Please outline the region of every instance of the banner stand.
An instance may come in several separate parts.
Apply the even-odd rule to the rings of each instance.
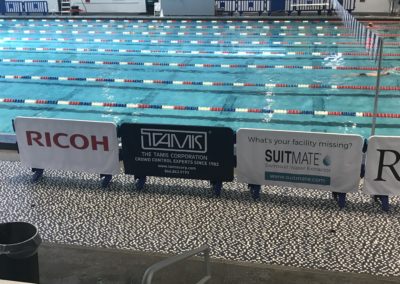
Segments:
[[[108,187],[112,179],[112,175],[106,174],[100,174],[100,179],[102,179],[101,184],[102,187],[104,188]]]
[[[346,193],[336,192],[332,192],[332,194],[333,198],[337,201],[339,208],[342,209],[345,207],[346,203]]]
[[[362,151],[363,155],[361,167],[360,178],[364,178],[365,174],[365,166],[366,154],[368,147],[368,140],[366,139],[364,139],[364,143]]]
[[[260,185],[250,184],[248,184],[248,187],[250,191],[251,197],[252,195],[253,200],[258,200],[260,199],[261,187]]]
[[[32,168],[32,172],[34,173],[32,177],[32,180],[33,182],[37,182],[43,175],[44,169],[34,168]]]
[[[223,185],[224,184],[220,181],[209,181],[212,188],[213,188],[214,194],[216,197],[220,197]],[[135,188],[138,190],[142,190],[146,184],[147,178],[146,176],[134,176],[135,184]]]
[[[140,176],[142,177],[136,176],[134,174],[135,186],[137,190],[142,190],[144,187],[147,180],[147,177],[145,176]]]
[[[37,182],[43,177],[44,169],[34,168],[32,168],[32,172],[34,173],[32,177],[32,182]],[[100,174],[101,184],[102,187],[104,188],[108,187],[112,179],[112,175],[106,174]]]
[[[374,201],[379,202],[381,203],[381,207],[383,211],[388,212],[389,210],[389,196],[385,195],[373,195]]]
[[[212,186],[214,193],[214,194],[216,197],[220,197],[222,189],[223,186],[221,181],[210,181],[210,185]]]

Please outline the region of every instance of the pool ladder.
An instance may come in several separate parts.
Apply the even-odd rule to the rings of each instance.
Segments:
[[[61,15],[70,15],[71,13],[71,4],[70,0],[61,0]]]

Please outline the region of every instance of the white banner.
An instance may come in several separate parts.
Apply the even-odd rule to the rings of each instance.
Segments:
[[[160,0],[160,7],[161,11],[160,12],[161,16],[191,16],[189,15],[196,16],[215,16],[215,0]]]
[[[356,191],[359,187],[363,140],[361,136],[355,135],[347,135],[316,133],[279,131],[255,129],[240,129],[237,134],[237,176],[239,181],[251,184],[262,184],[286,186],[313,188],[339,192],[349,192]]]
[[[21,161],[23,165],[32,168],[70,170],[106,174],[119,174],[119,152],[116,128],[115,124],[107,122],[100,122],[56,119],[21,117],[17,117],[14,122]]]
[[[363,191],[373,195],[387,195],[391,196],[400,194],[400,137],[394,137],[372,136],[369,140],[367,153],[365,178]]]

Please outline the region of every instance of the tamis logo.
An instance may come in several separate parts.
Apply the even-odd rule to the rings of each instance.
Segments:
[[[143,150],[157,150],[172,151],[183,152],[206,153],[207,151],[207,132],[191,131],[172,130],[158,129],[141,129],[141,146]]]

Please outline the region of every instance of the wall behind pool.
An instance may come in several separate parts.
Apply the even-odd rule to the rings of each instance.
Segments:
[[[71,5],[75,5],[80,7],[80,9],[90,13],[99,13],[103,12],[108,13],[146,13],[146,4],[145,0],[71,0]],[[51,0],[49,1],[55,1]]]
[[[146,13],[146,0],[70,0],[72,6],[78,6],[84,11],[91,13]],[[49,12],[59,12],[59,7],[58,0],[44,0],[48,2],[48,8]],[[24,2],[32,0],[20,0]]]
[[[366,13],[370,12],[371,13],[389,13],[390,7],[390,0],[364,0],[362,3],[362,0],[356,0],[356,7],[354,11],[355,12]]]
[[[145,0],[71,0],[71,4],[80,6],[83,10],[83,4],[86,6],[87,12],[102,12],[106,13],[113,12],[137,12],[141,13],[145,12]],[[360,2],[364,0],[356,0],[356,7],[355,12],[368,13],[388,13],[390,8],[390,0],[365,0],[362,2]],[[49,7],[49,12],[58,12],[58,0],[47,0]],[[208,1],[204,1],[204,6],[207,6],[206,3]],[[201,5],[202,1],[198,1],[199,5]]]

